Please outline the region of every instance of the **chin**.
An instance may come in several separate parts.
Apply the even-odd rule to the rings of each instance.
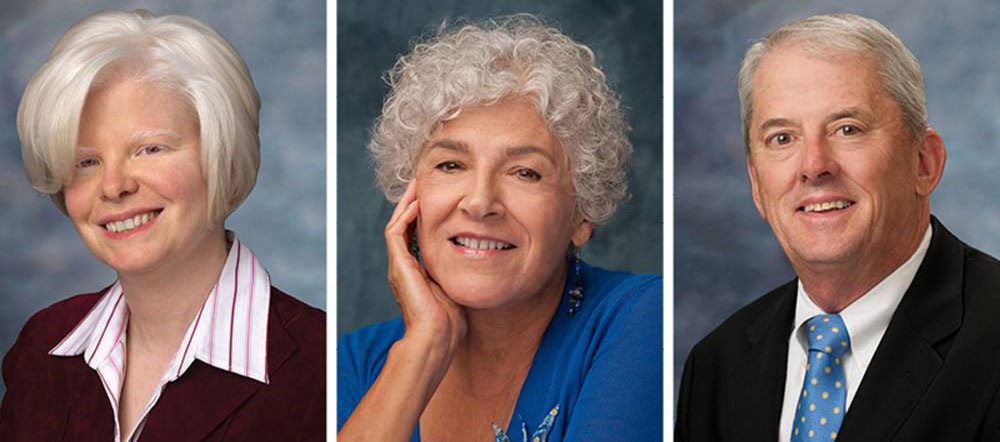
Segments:
[[[487,309],[499,307],[512,301],[514,297],[508,290],[504,290],[499,284],[482,281],[474,281],[474,276],[460,281],[450,281],[439,282],[446,295],[457,304],[472,309]]]
[[[847,244],[845,240],[841,242],[813,244],[800,248],[795,253],[799,258],[803,262],[816,265],[825,264],[837,264],[851,261],[854,248]]]
[[[152,250],[145,250],[141,248],[133,248],[135,249],[113,251],[96,256],[96,258],[117,272],[126,274],[131,273],[140,273],[155,267],[159,260],[159,255]]]

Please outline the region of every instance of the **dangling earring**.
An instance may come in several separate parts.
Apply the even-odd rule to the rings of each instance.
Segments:
[[[571,318],[578,312],[582,304],[584,297],[580,271],[580,264],[579,249],[574,247],[570,255],[570,263],[573,273],[573,283],[572,287],[568,292],[569,298],[568,305],[569,303],[568,316]]]

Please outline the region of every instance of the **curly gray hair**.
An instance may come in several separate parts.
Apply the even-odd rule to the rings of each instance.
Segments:
[[[608,87],[605,75],[596,62],[592,51],[533,16],[523,14],[475,23],[443,23],[434,35],[413,45],[411,53],[400,57],[385,78],[391,89],[384,103],[381,116],[375,122],[368,148],[374,161],[378,184],[389,200],[397,202],[414,174],[414,168],[423,145],[443,123],[458,117],[464,107],[493,104],[506,99],[526,96],[533,100],[549,130],[559,139],[566,151],[572,173],[578,212],[591,223],[599,224],[607,221],[626,197],[626,171],[632,148],[625,134],[629,128],[623,117],[618,97]]]

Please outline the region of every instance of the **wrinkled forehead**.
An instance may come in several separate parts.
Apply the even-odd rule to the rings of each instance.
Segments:
[[[535,101],[530,97],[523,96],[489,103],[478,103],[455,110],[451,118],[441,122],[431,136],[421,147],[421,153],[433,147],[461,145],[463,151],[482,148],[499,147],[519,153],[532,153],[543,152],[555,161],[565,157],[560,138],[551,130],[539,111]]]
[[[880,107],[888,96],[880,80],[877,60],[865,54],[826,48],[819,49],[805,44],[775,46],[762,57],[753,77],[751,131],[763,121],[781,114],[828,110],[833,113],[844,107]]]

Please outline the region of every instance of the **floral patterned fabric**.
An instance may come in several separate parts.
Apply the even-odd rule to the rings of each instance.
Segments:
[[[523,442],[546,442],[556,417],[559,411],[559,406],[558,404],[548,412],[538,427],[529,438],[527,430],[527,424],[522,417],[519,416],[521,422],[522,438]],[[495,434],[495,442],[512,442],[507,434],[493,422],[492,426]]]

